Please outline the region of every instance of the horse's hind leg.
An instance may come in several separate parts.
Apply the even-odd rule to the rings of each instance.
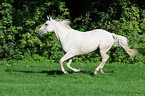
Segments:
[[[111,47],[113,45],[113,41],[112,43],[108,44],[108,46],[102,47],[104,46],[100,46],[100,53],[102,58],[102,62],[101,63],[95,70],[94,75],[97,75],[97,73],[99,70],[100,68],[100,73],[103,74],[105,72],[102,70],[105,64],[109,57],[106,53],[107,53],[107,52]]]
[[[106,53],[101,53],[104,55],[105,59],[102,59],[103,64],[102,65],[100,68],[100,73],[103,74],[105,72],[102,70],[105,64],[109,57]],[[102,55],[102,57],[103,57],[103,56]]]
[[[94,75],[97,75],[97,73],[99,70],[99,68],[102,75],[104,73],[102,69],[104,66],[109,57],[106,53],[107,53],[107,52],[112,46],[114,42],[113,38],[110,38],[109,42],[105,42],[107,43],[103,42],[104,43],[100,44],[99,49],[100,47],[100,53],[102,58],[102,62],[101,63],[95,70]],[[107,41],[107,40],[106,39],[106,41]]]
[[[100,68],[100,73],[103,74],[104,73],[102,69],[109,57],[106,53],[105,51],[100,51],[102,59],[102,61],[100,65],[95,69],[94,75],[97,75],[97,73],[99,70]]]

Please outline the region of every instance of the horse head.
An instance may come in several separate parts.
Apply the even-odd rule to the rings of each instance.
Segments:
[[[53,22],[51,21],[53,21],[52,17],[48,16],[50,17],[47,16],[47,20],[48,19],[37,32],[40,36],[41,35],[48,32],[53,32],[54,30]]]

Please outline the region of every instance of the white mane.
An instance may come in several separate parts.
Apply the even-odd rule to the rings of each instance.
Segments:
[[[65,20],[60,20],[56,22],[58,22],[63,25],[63,26],[67,28],[72,29],[69,25],[70,25],[70,21],[67,19]]]

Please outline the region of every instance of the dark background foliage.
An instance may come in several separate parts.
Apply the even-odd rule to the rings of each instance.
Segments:
[[[131,47],[137,49],[138,53],[134,60],[134,62],[121,47],[113,47],[108,53],[110,56],[109,62],[115,61],[128,63],[139,62],[145,63],[145,32],[145,0],[88,0],[1,0],[0,5],[0,58],[3,59],[42,59],[42,57],[47,58],[50,60],[55,60],[59,61],[60,58],[65,54],[61,47],[60,43],[57,39],[54,33],[47,33],[40,37],[36,32],[42,25],[47,19],[46,16],[51,15],[55,19],[59,18],[60,19],[71,19],[71,27],[82,32],[95,29],[104,29],[110,32],[125,36],[128,38],[129,44]],[[101,59],[99,52],[99,50],[85,55],[74,57],[75,62],[76,61],[84,60],[89,61],[96,61]]]

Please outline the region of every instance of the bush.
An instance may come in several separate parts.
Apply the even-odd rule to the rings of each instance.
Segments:
[[[55,17],[64,18],[64,17],[69,15],[68,9],[65,7],[65,3],[60,0],[56,0],[50,1],[46,0],[45,2],[40,0],[36,1],[30,0],[20,1],[14,0],[8,1],[10,0],[3,0],[1,4],[0,5],[0,16],[2,16],[2,18],[0,18],[0,43],[0,58],[15,59],[23,59],[25,56],[29,58],[28,54],[32,55],[33,54],[37,54],[35,53],[48,57],[50,57],[50,53],[51,54],[54,56],[59,56],[55,54],[54,55],[53,51],[60,51],[55,48],[53,48],[53,45],[57,45],[56,39],[54,34],[48,34],[44,35],[41,37],[38,36],[37,31],[40,27],[46,20],[47,19],[46,16],[48,15],[52,15],[55,19]],[[51,42],[47,40],[49,39],[52,41]],[[57,15],[58,13],[59,15],[59,16]],[[50,9],[52,10],[47,10]],[[59,48],[61,47],[60,45]],[[33,10],[32,8],[33,6]]]
[[[145,53],[144,51],[145,47],[145,32],[144,34],[145,28],[145,11],[144,6],[141,1],[129,0],[128,1],[124,0],[120,0],[114,1],[115,0],[107,1],[102,0],[98,1],[94,0],[87,1],[89,0],[81,0],[76,2],[76,0],[71,1],[67,0],[34,0],[22,0],[24,1],[16,0],[2,0],[2,3],[0,3],[0,16],[3,18],[0,18],[0,58],[13,59],[22,59],[26,58],[32,60],[44,60],[40,56],[47,58],[50,60],[54,60],[58,61],[66,53],[62,49],[60,42],[57,39],[54,33],[48,33],[41,36],[42,37],[38,36],[37,31],[47,19],[46,16],[51,15],[55,19],[59,18],[60,19],[64,19],[68,18],[72,21],[71,26],[73,28],[80,31],[86,31],[96,29],[103,29],[113,33],[127,37],[131,48],[134,48],[138,50],[139,54],[136,56],[134,61],[129,57],[123,48],[117,47],[113,47],[108,53],[110,56],[109,62],[114,62],[114,61],[127,63],[140,62],[144,63]],[[102,60],[98,50],[88,54],[75,57],[75,61],[80,61],[84,60],[89,61],[97,61]]]

